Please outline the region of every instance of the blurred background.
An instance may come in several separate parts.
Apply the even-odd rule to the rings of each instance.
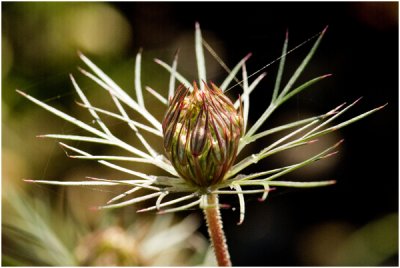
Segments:
[[[278,188],[262,204],[253,196],[247,197],[246,220],[237,227],[238,211],[223,210],[223,219],[233,264],[238,266],[357,265],[398,265],[398,2],[316,3],[166,3],[102,3],[2,2],[2,265],[203,265],[213,265],[213,259],[208,250],[207,233],[200,211],[183,212],[172,215],[134,214],[138,206],[110,211],[91,211],[90,207],[101,205],[121,191],[115,188],[79,187],[51,187],[26,183],[21,179],[82,180],[87,176],[117,179],[122,175],[89,161],[68,159],[55,140],[35,138],[39,134],[56,133],[80,133],[77,129],[31,103],[14,91],[18,88],[89,123],[91,119],[84,110],[76,105],[77,98],[67,75],[72,72],[86,93],[104,107],[111,104],[108,95],[101,95],[95,85],[81,76],[75,67],[82,65],[76,51],[82,51],[130,94],[134,96],[133,77],[134,59],[138,49],[143,48],[142,82],[167,96],[168,73],[152,61],[156,57],[170,63],[176,50],[180,49],[178,70],[191,80],[196,78],[194,51],[194,22],[200,22],[204,37],[228,66],[232,67],[249,52],[254,53],[246,66],[250,74],[279,57],[286,31],[289,30],[289,50],[328,26],[328,30],[317,52],[298,83],[326,73],[334,74],[278,109],[264,129],[327,111],[344,102],[351,102],[362,96],[362,101],[349,111],[348,118],[388,102],[383,110],[322,140],[306,150],[295,150],[263,161],[246,173],[293,163],[344,138],[339,154],[286,177],[287,180],[312,180],[335,179],[338,183],[331,187],[301,190]],[[254,122],[269,102],[278,65],[274,63],[265,69],[269,73],[251,97],[250,122]],[[288,55],[284,79],[288,78],[312,46],[311,41]],[[208,79],[220,84],[227,75],[213,57],[206,53]],[[147,105],[160,119],[165,111],[156,106],[156,101],[146,94]],[[252,145],[243,155],[273,141],[273,136]],[[93,146],[97,152],[115,153],[115,149]],[[233,197],[221,200],[237,208],[239,202]],[[122,133],[133,144],[137,143],[131,132]],[[141,167],[144,172],[157,173],[150,167]]]

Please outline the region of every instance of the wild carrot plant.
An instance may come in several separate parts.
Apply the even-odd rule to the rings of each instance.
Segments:
[[[288,36],[285,38],[274,87],[271,91],[271,102],[254,124],[249,125],[250,95],[266,74],[262,73],[252,80],[246,69],[247,56],[231,69],[223,82],[217,85],[207,80],[206,73],[206,66],[203,49],[212,50],[202,38],[200,27],[196,23],[195,38],[195,50],[198,73],[198,78],[193,84],[177,71],[178,59],[177,54],[171,65],[158,59],[154,61],[170,73],[168,96],[163,96],[149,86],[144,88],[159,101],[166,111],[164,118],[158,120],[149,110],[144,99],[141,78],[141,51],[136,55],[134,85],[137,99],[132,98],[96,65],[83,54],[78,54],[89,70],[80,69],[83,75],[89,78],[108,93],[118,112],[111,111],[93,106],[72,76],[71,81],[81,101],[80,105],[87,109],[96,122],[95,126],[90,125],[55,108],[25,93],[17,91],[31,101],[59,117],[86,131],[88,135],[47,134],[42,136],[59,140],[87,142],[115,146],[127,152],[132,156],[108,155],[100,155],[60,142],[70,157],[97,161],[101,164],[126,174],[127,178],[119,180],[89,177],[84,181],[60,181],[26,180],[37,183],[68,186],[112,186],[123,185],[131,188],[111,199],[108,203],[96,208],[101,209],[118,208],[139,203],[148,200],[154,200],[154,205],[139,210],[139,212],[154,211],[162,214],[196,208],[202,209],[206,219],[210,237],[218,264],[222,266],[230,266],[231,262],[226,243],[220,212],[219,195],[237,195],[240,207],[239,224],[243,222],[245,215],[245,194],[259,194],[264,201],[273,187],[316,187],[334,184],[334,180],[320,181],[289,181],[280,178],[287,174],[333,155],[342,141],[337,142],[324,150],[302,161],[291,165],[250,174],[245,173],[246,168],[280,152],[301,146],[306,146],[316,141],[320,137],[342,128],[380,110],[383,106],[376,108],[344,121],[334,123],[340,116],[354,106],[358,100],[350,104],[342,104],[323,114],[292,122],[266,130],[260,130],[263,125],[283,103],[330,75],[321,75],[300,85],[295,84],[313,56],[325,33],[325,29],[319,34],[311,49],[286,83],[282,80],[288,48]],[[126,123],[140,142],[142,147],[136,147],[117,137],[102,120],[102,116],[112,117]],[[288,130],[292,130],[272,143],[237,162],[236,158],[247,145],[272,134],[281,133]],[[124,167],[123,162],[129,162],[151,164],[163,171],[164,175],[145,174],[134,169]],[[237,99],[231,100],[225,94],[236,78],[241,71],[241,80],[238,84],[244,90]],[[165,152],[156,151],[155,146],[147,139],[146,135],[156,136],[163,145]],[[142,123],[131,118],[129,113],[136,113],[142,116],[146,123]]]

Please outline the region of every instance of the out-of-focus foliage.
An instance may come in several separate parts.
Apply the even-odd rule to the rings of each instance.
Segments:
[[[77,49],[106,58],[124,52],[132,41],[132,31],[127,21],[117,10],[106,4],[77,3],[73,4],[65,3],[45,3],[32,2],[23,4],[13,3],[7,4],[4,8],[3,26],[6,42],[11,42],[13,46],[5,51],[8,56],[5,63],[6,71],[12,62],[10,56],[15,57],[15,63],[26,73],[49,72],[53,68],[65,68],[74,56]],[[20,58],[24,60],[21,66]]]
[[[51,265],[58,266],[69,265],[77,265],[73,252],[74,243],[82,232],[84,228],[82,225],[74,224],[73,220],[67,215],[63,215],[50,206],[50,201],[45,196],[43,199],[35,198],[29,198],[23,193],[9,187],[7,192],[3,191],[3,207],[2,216],[3,220],[2,224],[3,234],[3,265],[31,266],[32,265]]]
[[[345,222],[328,222],[309,229],[302,237],[298,246],[298,251],[305,263],[310,265],[325,266],[370,266],[368,265],[376,266],[381,264],[391,257],[396,255],[398,250],[398,213],[393,213],[382,217],[370,222],[364,226],[357,228]],[[300,249],[306,245],[312,250],[305,252]]]
[[[157,217],[132,217],[130,224],[122,224],[116,217],[106,213],[98,223],[89,226],[86,222],[79,220],[69,211],[63,211],[62,207],[54,207],[48,197],[34,198],[10,188],[3,195],[4,208],[2,212],[3,242],[2,265],[9,266],[130,266],[196,265],[201,264],[205,261],[208,244],[205,238],[196,232],[200,222],[194,214],[180,221],[171,214]],[[208,260],[208,264],[212,264],[214,260]],[[47,191],[42,195],[48,195]]]

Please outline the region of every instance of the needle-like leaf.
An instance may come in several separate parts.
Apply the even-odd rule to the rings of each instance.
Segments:
[[[196,22],[195,31],[195,45],[196,61],[197,65],[200,88],[202,91],[204,88],[204,84],[205,83],[202,83],[207,81],[206,76],[206,68],[204,54],[203,50],[202,37],[199,23]]]

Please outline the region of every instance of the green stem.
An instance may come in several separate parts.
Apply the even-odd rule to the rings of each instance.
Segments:
[[[208,200],[208,206],[203,210],[205,215],[211,242],[214,249],[214,252],[219,266],[232,266],[224,232],[219,208],[218,195],[216,194],[210,194],[207,196]]]

